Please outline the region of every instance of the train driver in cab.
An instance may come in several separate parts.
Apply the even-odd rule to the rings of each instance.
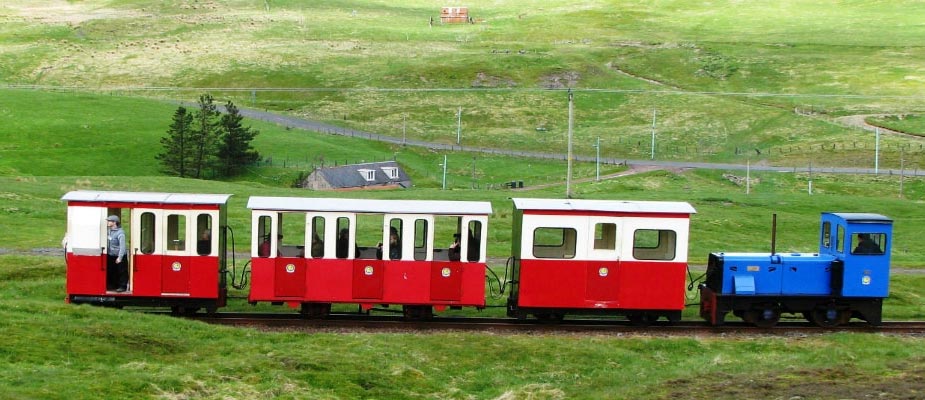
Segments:
[[[872,239],[868,233],[861,233],[857,235],[858,242],[852,254],[883,254],[882,250],[876,242]]]

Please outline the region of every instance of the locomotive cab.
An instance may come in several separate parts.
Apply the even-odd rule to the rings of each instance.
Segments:
[[[862,319],[873,325],[881,324],[882,299],[888,296],[892,220],[879,214],[857,213],[822,213],[818,254],[789,253],[784,254],[762,253],[712,253],[709,257],[705,284],[701,285],[701,316],[713,325],[721,325],[726,314],[730,312],[748,322],[759,326],[768,327],[775,325],[783,313],[801,314],[808,320],[820,326],[831,327],[846,323],[852,318]]]

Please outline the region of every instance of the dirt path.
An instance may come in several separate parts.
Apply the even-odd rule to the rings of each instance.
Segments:
[[[891,116],[896,114],[862,114],[860,115],[852,115],[835,118],[835,122],[846,126],[859,128],[870,131],[874,131],[879,127],[881,133],[900,136],[917,139],[922,139],[922,136],[913,135],[885,128],[872,125],[867,123],[866,120],[869,117],[878,117]]]
[[[627,170],[616,173],[599,176],[601,180],[607,180],[647,172],[664,168],[657,166],[634,165],[630,165]],[[557,182],[539,185],[527,186],[513,190],[517,191],[536,190],[556,186],[560,186],[564,184],[564,182]],[[573,183],[578,183],[594,181],[597,178],[582,178],[573,180]]]

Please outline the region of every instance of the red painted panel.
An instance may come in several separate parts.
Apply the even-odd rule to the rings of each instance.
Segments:
[[[271,258],[262,258],[256,257],[251,259],[251,271],[250,290],[248,298],[250,302],[263,301],[270,301],[274,300],[274,275],[275,259]]]
[[[459,301],[462,293],[462,281],[463,283],[462,264],[459,262],[452,262],[436,261],[431,264],[430,283],[430,300]]]
[[[383,280],[383,293],[382,302],[389,304],[431,304],[430,287],[430,280],[431,262],[417,261],[384,261],[385,274]]]
[[[618,262],[614,261],[588,261],[586,268],[587,273],[586,299],[590,301],[595,301],[614,302],[618,300],[618,294],[620,291],[620,282],[618,278]]]
[[[522,307],[548,307],[581,308],[585,306],[586,281],[586,262],[580,261],[546,260],[521,260],[519,302]]]
[[[189,258],[192,265],[190,280],[191,284],[189,293],[191,297],[215,299],[218,295],[219,270],[218,265],[219,259],[215,256],[194,256]]]
[[[179,294],[185,294],[189,293],[190,283],[190,278],[191,266],[190,257],[184,256],[174,256],[166,255],[162,257],[161,277],[162,275],[161,287],[162,293]]]
[[[357,299],[379,299],[383,297],[383,284],[385,272],[384,264],[382,260],[356,259],[353,264],[353,297]]]
[[[683,310],[685,302],[686,278],[686,263],[680,263],[636,262],[622,262],[619,270],[620,290],[619,301],[621,308],[633,309]]]
[[[306,288],[305,299],[309,301],[324,302],[351,302],[353,298],[353,260],[337,259],[311,259],[307,261]]]
[[[142,254],[133,256],[132,275],[132,294],[136,296],[160,296],[162,292],[162,287],[161,278],[163,261],[161,255],[144,255]]]
[[[306,266],[306,259],[302,258],[285,258],[281,257],[275,259],[274,274],[275,279],[274,288],[274,297],[300,297],[304,296],[306,283],[305,279],[307,267]]]
[[[105,293],[106,285],[106,257],[103,255],[85,256],[75,255],[69,252],[66,256],[66,262],[67,266],[66,271],[66,287],[68,295],[77,294],[93,295]]]
[[[486,300],[486,295],[485,291],[486,285],[486,265],[482,263],[464,263],[462,266],[462,291],[459,305],[466,305],[484,307]]]

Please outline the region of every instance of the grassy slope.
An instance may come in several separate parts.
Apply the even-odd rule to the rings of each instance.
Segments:
[[[547,399],[576,398],[657,398],[676,397],[703,399],[779,396],[813,398],[844,398],[848,396],[915,396],[925,373],[920,367],[925,355],[920,339],[862,334],[839,334],[803,337],[797,340],[780,337],[674,338],[610,336],[506,335],[458,333],[416,334],[401,333],[369,334],[272,332],[211,326],[175,318],[65,304],[61,303],[63,261],[46,257],[0,256],[0,334],[6,339],[0,343],[0,390],[8,398],[88,399],[147,398],[470,398]],[[925,280],[916,276],[903,276],[894,290],[905,300],[887,301],[887,312],[920,318],[925,315],[920,296]],[[705,380],[727,381],[722,389],[702,386]],[[758,380],[767,384],[759,387],[746,383]]]
[[[165,132],[174,105],[111,96],[9,91],[16,96],[0,96],[0,110],[14,117],[0,128],[0,137],[4,144],[0,166],[4,187],[0,221],[21,234],[8,237],[0,247],[27,248],[56,246],[63,231],[64,204],[58,200],[66,191],[84,188],[119,190],[160,190],[232,193],[232,225],[239,228],[237,248],[247,248],[248,226],[245,206],[247,195],[305,195],[304,190],[284,189],[297,173],[323,156],[326,163],[397,158],[410,172],[418,188],[411,191],[312,193],[319,196],[492,200],[496,212],[492,224],[490,255],[500,257],[509,252],[510,197],[562,197],[564,164],[557,162],[450,154],[447,191],[439,191],[442,154],[418,149],[395,147],[360,140],[285,129],[266,124],[254,124],[262,133],[253,143],[261,153],[273,155],[275,166],[256,168],[234,182],[213,182],[157,177],[157,165],[151,153],[159,148],[158,138]],[[899,265],[921,266],[925,245],[911,239],[922,234],[924,214],[917,203],[925,197],[925,181],[907,178],[903,186],[905,198],[900,200],[897,176],[833,176],[816,174],[813,178],[814,195],[807,195],[808,174],[754,173],[750,196],[723,176],[721,171],[690,171],[682,173],[656,172],[596,183],[576,183],[573,193],[584,198],[690,201],[700,212],[693,217],[690,258],[702,264],[710,250],[767,251],[771,213],[780,213],[779,251],[814,251],[819,213],[823,211],[876,211],[896,218],[895,262]],[[480,186],[524,179],[527,184],[560,183],[549,188],[533,191],[463,190],[470,187],[473,161]],[[594,177],[593,164],[577,164],[575,177]],[[125,108],[138,118],[127,118]],[[288,169],[278,164],[289,159]]]
[[[602,136],[606,156],[638,158],[648,154],[647,140],[652,110],[658,108],[659,157],[740,162],[745,156],[736,150],[788,145],[788,152],[763,152],[765,161],[793,165],[853,165],[872,156],[870,138],[861,132],[832,125],[827,118],[810,118],[793,114],[794,107],[832,114],[878,111],[898,113],[921,112],[922,48],[917,45],[923,29],[914,21],[923,5],[917,2],[806,2],[748,3],[725,1],[704,4],[681,1],[568,1],[550,5],[519,1],[472,6],[471,11],[481,24],[427,26],[440,9],[429,1],[382,2],[324,1],[311,3],[284,1],[262,3],[235,1],[198,4],[96,1],[73,3],[42,1],[0,9],[5,82],[97,87],[148,86],[191,87],[328,88],[334,91],[258,92],[215,92],[218,97],[393,135],[405,127],[409,137],[448,143],[455,139],[455,111],[462,106],[465,143],[516,149],[562,148],[566,129],[565,93],[538,90],[548,88],[795,93],[800,97],[758,97],[676,94],[579,92],[576,98],[576,143],[589,143]],[[899,164],[898,146],[922,144],[909,138],[885,138],[882,166]],[[381,92],[369,89],[495,88],[499,90],[470,92]],[[865,151],[813,152],[809,149],[833,143],[868,146]],[[165,96],[194,98],[197,92],[181,90]],[[922,157],[921,151],[906,151],[907,160]],[[589,155],[593,150],[586,146],[576,151]]]

